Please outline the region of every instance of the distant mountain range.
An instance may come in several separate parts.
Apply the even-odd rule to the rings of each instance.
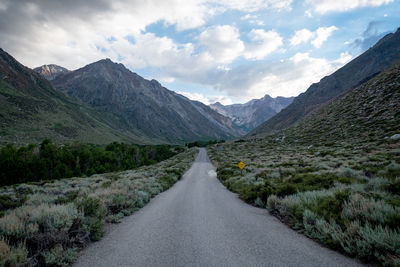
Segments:
[[[147,80],[125,68],[122,64],[115,63],[108,59],[104,59],[81,68],[58,76],[50,82],[59,90],[66,94],[79,100],[93,108],[102,115],[103,120],[112,125],[116,129],[123,131],[134,131],[152,139],[159,140],[169,143],[183,143],[189,141],[211,139],[227,139],[238,136],[244,132],[227,118],[201,103],[196,101],[192,101],[185,97],[167,89],[155,80]]]
[[[225,106],[219,103],[208,106],[196,101],[191,100],[164,87],[155,80],[146,80],[123,66],[106,59],[88,65],[77,70],[71,71],[56,65],[45,65],[33,70],[23,66],[7,53],[0,49],[0,145],[8,142],[19,143],[39,142],[46,138],[50,138],[59,143],[78,141],[93,143],[108,143],[114,141],[144,144],[153,143],[165,143],[180,144],[191,141],[217,139],[229,139],[241,136],[251,131],[247,136],[259,136],[266,135],[286,129],[291,126],[296,125],[311,135],[312,129],[320,129],[325,121],[340,125],[340,115],[336,115],[335,119],[321,116],[319,112],[338,99],[346,99],[345,103],[350,113],[339,111],[340,105],[335,107],[332,114],[345,114],[347,119],[352,113],[357,114],[355,108],[365,113],[371,112],[371,121],[380,114],[386,114],[382,105],[398,105],[389,101],[391,96],[398,97],[393,89],[381,99],[378,92],[374,95],[365,94],[369,101],[382,101],[376,104],[381,111],[377,114],[373,111],[363,109],[369,103],[363,102],[363,107],[357,104],[357,94],[347,98],[342,98],[357,88],[365,88],[360,90],[373,90],[373,86],[367,82],[400,61],[400,29],[395,34],[390,34],[381,39],[376,45],[331,75],[324,78],[318,83],[311,85],[307,91],[295,98],[272,98],[268,96],[245,103]],[[380,84],[385,84],[382,90],[392,85],[380,80]],[[391,72],[390,77],[399,72],[395,69]],[[355,106],[349,107],[352,100]],[[367,88],[358,86],[368,84]],[[394,117],[399,117],[397,112]]]
[[[20,64],[11,56],[4,51],[0,49],[0,143],[12,142],[17,143],[39,142],[46,138],[50,138],[57,142],[65,142],[80,141],[91,143],[108,143],[113,141],[130,142],[142,144],[155,143],[171,143],[176,144],[200,140],[221,139],[229,139],[245,133],[228,118],[197,101],[192,101],[185,97],[163,87],[155,80],[149,81],[130,71],[121,64],[117,64],[108,59],[101,60],[74,71],[70,71],[57,65],[45,65],[38,68],[34,71]]]
[[[292,104],[256,128],[247,135],[251,136],[264,134],[272,134],[293,125],[325,105],[330,101],[366,82],[380,73],[394,65],[395,63],[400,62],[400,28],[395,33],[387,35],[371,48],[332,74],[324,78],[318,83],[311,85],[306,92],[301,94],[293,100]]]
[[[218,112],[223,115],[229,118],[236,124],[241,127],[244,131],[248,132],[275,115],[290,104],[293,102],[294,97],[279,97],[273,98],[266,94],[263,98],[259,99],[254,99],[248,102],[243,104],[239,104],[227,105],[225,106],[218,102],[209,106]]]

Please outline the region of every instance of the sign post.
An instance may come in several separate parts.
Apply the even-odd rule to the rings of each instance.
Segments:
[[[243,168],[247,165],[243,162],[241,160],[238,164],[238,166],[241,170],[241,175],[243,175],[242,170],[243,172]]]

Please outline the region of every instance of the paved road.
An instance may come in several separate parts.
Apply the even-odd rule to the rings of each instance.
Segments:
[[[243,202],[234,194],[228,191],[216,178],[215,169],[209,160],[205,150],[201,149],[194,164],[180,181],[170,189],[154,198],[150,203],[115,227],[100,241],[93,244],[83,252],[75,266],[105,267],[114,266],[272,266],[358,266],[358,263],[335,252],[323,247],[290,229],[268,214],[266,210],[253,207]]]

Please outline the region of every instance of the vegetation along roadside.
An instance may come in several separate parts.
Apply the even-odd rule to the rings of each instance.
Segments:
[[[74,262],[77,257],[79,249],[83,248],[90,241],[95,241],[102,238],[105,224],[119,222],[123,217],[131,214],[145,205],[152,197],[166,190],[182,177],[183,173],[189,168],[197,152],[197,148],[186,149],[173,157],[150,166],[143,166],[134,170],[97,174],[84,178],[77,177],[47,181],[40,183],[25,183],[6,186],[0,188],[0,208],[2,209],[0,217],[0,266],[30,266],[34,265],[45,266],[67,266]]]

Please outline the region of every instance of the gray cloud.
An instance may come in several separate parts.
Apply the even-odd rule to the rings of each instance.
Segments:
[[[362,33],[361,37],[355,40],[352,44],[354,47],[360,49],[361,51],[365,51],[371,47],[379,40],[384,36],[390,32],[382,32],[379,30],[381,25],[383,24],[383,21],[370,21],[368,25],[366,30]]]

